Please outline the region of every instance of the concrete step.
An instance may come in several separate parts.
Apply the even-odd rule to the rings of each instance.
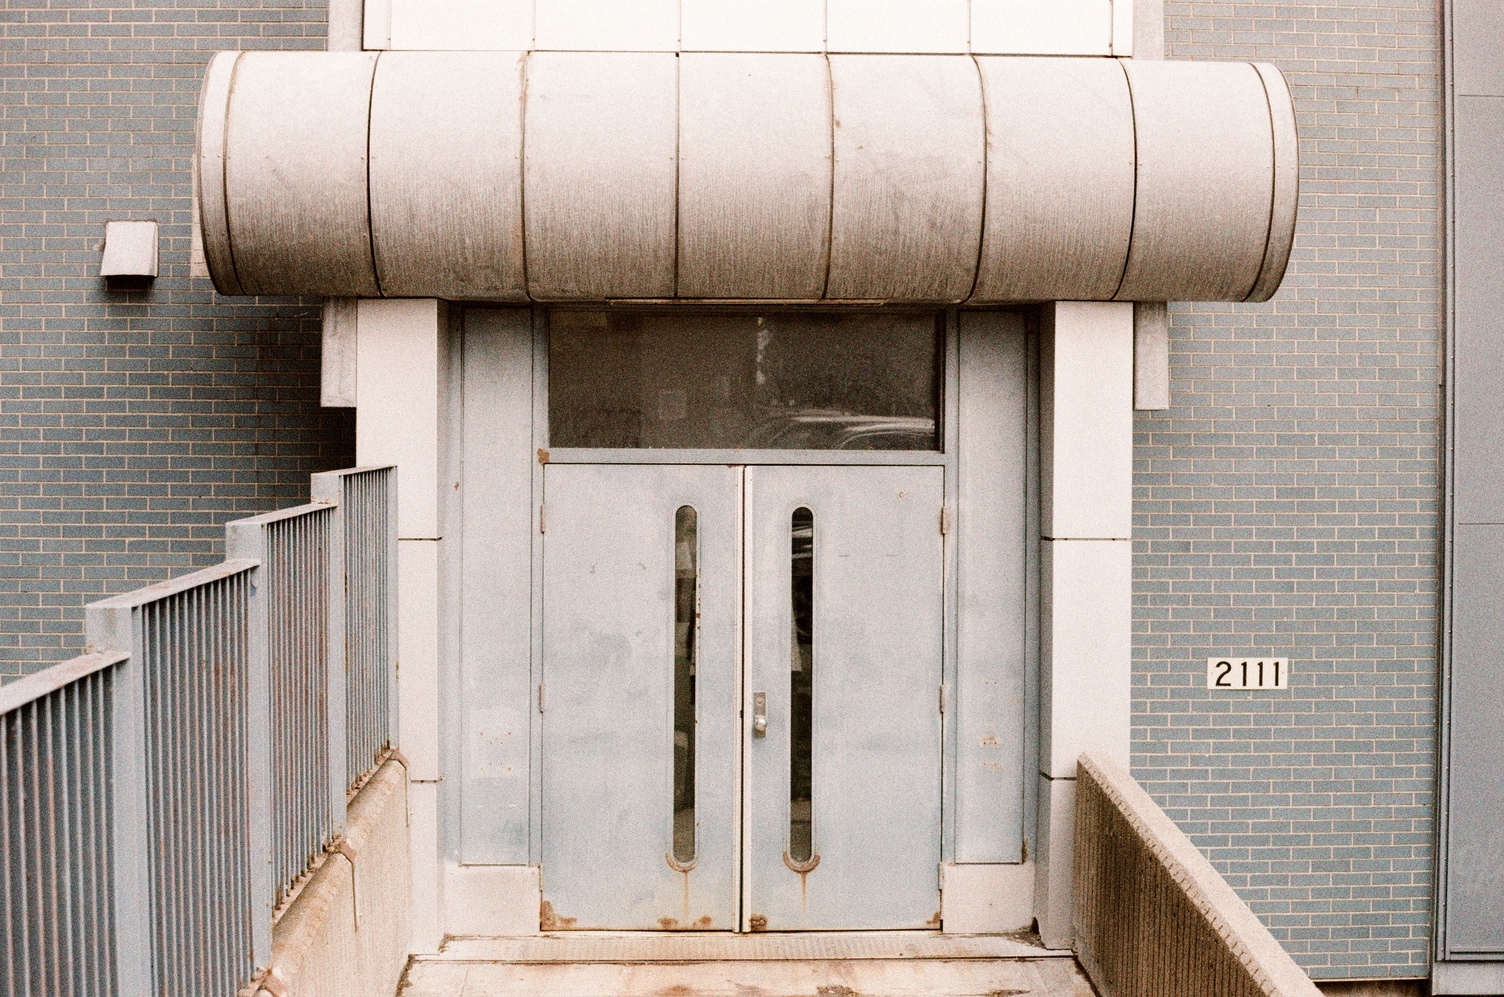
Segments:
[[[448,940],[439,954],[414,958],[398,994],[402,997],[1092,997],[1092,988],[1068,952],[1045,950],[1029,940],[1005,936],[963,936],[924,932],[857,932],[796,934],[640,933],[577,932],[522,938],[461,938]]]

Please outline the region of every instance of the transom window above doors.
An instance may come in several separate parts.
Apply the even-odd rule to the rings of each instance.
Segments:
[[[942,315],[936,312],[823,312],[801,311],[737,312],[554,309],[549,316],[549,446],[564,448],[940,451],[940,422]]]

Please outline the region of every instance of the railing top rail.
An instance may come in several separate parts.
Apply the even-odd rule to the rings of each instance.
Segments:
[[[158,601],[197,587],[225,579],[251,570],[259,566],[259,562],[253,559],[236,558],[227,560],[215,566],[173,578],[91,603],[87,608],[134,608]]]
[[[96,652],[79,656],[52,666],[0,687],[0,716],[43,697],[85,677],[128,659],[130,654],[123,652]]]
[[[316,473],[310,477],[342,477],[396,468],[396,464],[382,464],[378,465],[364,465]]]
[[[311,475],[311,496],[315,501],[340,502],[343,496],[344,483],[346,479],[387,471],[396,471],[396,465],[365,465],[319,473]]]
[[[229,521],[225,524],[227,529],[231,527],[247,527],[262,526],[277,522],[301,517],[333,508],[333,503],[320,501],[315,501],[310,503],[278,510],[250,517]]]

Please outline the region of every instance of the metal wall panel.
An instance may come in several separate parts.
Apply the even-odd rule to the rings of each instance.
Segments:
[[[1127,82],[1118,62],[1092,59],[979,58],[987,110],[987,209],[974,302],[1026,300],[1098,300],[1112,297],[1121,281],[1134,225],[1135,162],[1132,106]]]
[[[246,294],[322,294],[369,297],[379,294],[371,255],[367,187],[367,134],[371,80],[377,56],[367,53],[281,53],[246,52],[237,64],[228,117],[225,164],[228,224],[239,282]]]
[[[1113,0],[971,0],[970,49],[975,54],[1008,54],[1109,55],[1113,53]]]
[[[985,147],[981,85],[974,60],[964,56],[834,56],[830,59],[834,122],[834,174],[828,299],[963,300],[971,292],[982,220]]]
[[[1021,858],[1024,773],[1032,764],[1022,750],[1026,674],[1027,414],[1028,397],[1027,330],[1022,315],[997,312],[963,312],[960,321],[958,501],[955,543],[958,561],[956,708],[956,797],[954,862],[1019,862]]]
[[[678,297],[818,299],[824,291],[828,260],[832,156],[830,77],[825,58],[813,54],[685,54],[681,58],[678,272]]]
[[[678,59],[672,54],[618,53],[533,53],[526,61],[525,216],[528,289],[534,297],[551,300],[673,296],[674,290],[676,150],[678,143]]]
[[[235,272],[228,223],[224,166],[225,138],[229,101],[235,66],[242,53],[238,52],[221,52],[214,55],[206,69],[198,109],[196,177],[200,227],[205,259],[215,286],[224,294],[244,294]]]
[[[1504,867],[1504,791],[1498,775],[1504,764],[1498,718],[1504,710],[1504,611],[1497,596],[1504,582],[1504,417],[1498,403],[1498,386],[1504,379],[1504,292],[1498,279],[1504,264],[1504,164],[1504,75],[1497,54],[1504,37],[1504,18],[1496,4],[1475,0],[1453,0],[1451,32],[1452,138],[1451,245],[1452,284],[1450,474],[1449,654],[1443,664],[1442,765],[1438,869],[1436,982],[1443,993],[1494,993],[1504,950],[1504,908],[1500,908],[1500,869]]]
[[[681,50],[693,51],[822,52],[825,45],[825,0],[680,0]]]
[[[1455,333],[1453,493],[1453,513],[1458,523],[1504,523],[1504,457],[1499,448],[1504,436],[1504,407],[1498,403],[1499,384],[1504,384],[1504,285],[1498,277],[1504,270],[1504,235],[1499,220],[1504,213],[1504,159],[1498,152],[1504,145],[1504,98],[1457,96],[1454,129],[1455,211]]]
[[[679,3],[675,0],[535,0],[534,9],[536,47],[543,50],[645,51],[673,52],[677,50],[679,37]]]
[[[1460,96],[1504,96],[1504,60],[1499,57],[1504,48],[1504,7],[1495,0],[1451,0],[1455,29],[1453,33],[1453,68],[1455,93]]]
[[[1274,178],[1274,157],[1268,100],[1261,77],[1249,63],[1123,62],[1132,92],[1137,153],[1137,183],[1132,247],[1118,296],[1119,300],[1242,300],[1253,290],[1263,264],[1270,224]]]
[[[463,505],[461,643],[460,853],[462,862],[474,864],[526,864],[529,860],[529,792],[532,697],[530,613],[532,561],[532,350],[531,309],[468,309],[465,316],[461,501]]]
[[[380,57],[373,84],[370,123],[370,170],[371,238],[381,291],[387,296],[436,296],[454,299],[526,300],[523,260],[522,205],[522,86],[520,54],[500,52],[390,52]]]
[[[826,0],[826,47],[829,52],[864,53],[967,53],[970,30],[970,5],[968,0],[930,0],[924,3],[915,3],[910,0]]]
[[[1447,772],[1446,903],[1443,913],[1449,953],[1504,953],[1504,907],[1500,903],[1500,869],[1504,867],[1504,785],[1499,776],[1504,763],[1499,734],[1499,717],[1504,714],[1504,613],[1500,612],[1498,593],[1504,590],[1504,525],[1459,525],[1455,531],[1453,633],[1450,685],[1451,716]]]

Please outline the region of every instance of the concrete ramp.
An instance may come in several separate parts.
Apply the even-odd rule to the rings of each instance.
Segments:
[[[513,938],[465,938],[449,940],[438,955],[415,957],[399,991],[400,997],[1094,997],[1092,987],[1069,953],[1046,950],[1027,940],[1001,936],[962,936],[923,932],[864,932],[793,934],[591,933]]]

